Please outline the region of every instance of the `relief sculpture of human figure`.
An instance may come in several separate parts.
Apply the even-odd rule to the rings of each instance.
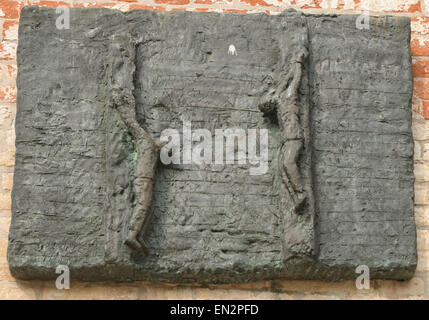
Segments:
[[[305,205],[307,198],[302,182],[298,166],[298,162],[300,154],[304,146],[304,135],[302,131],[302,126],[300,122],[300,112],[298,102],[298,92],[302,77],[303,66],[308,55],[308,49],[302,46],[293,59],[289,64],[289,70],[286,76],[280,82],[277,88],[271,92],[268,98],[264,97],[260,106],[261,111],[265,113],[270,113],[275,112],[278,120],[283,142],[280,152],[279,159],[279,173],[283,183],[287,189],[291,197],[296,213],[300,213]]]
[[[147,246],[142,238],[146,230],[151,214],[151,210],[156,169],[159,162],[159,158],[160,150],[166,142],[154,141],[148,133],[137,121],[135,111],[134,84],[126,79],[132,78],[127,76],[127,73],[135,73],[135,67],[133,63],[135,52],[134,47],[128,38],[120,37],[113,37],[110,49],[112,59],[108,68],[108,80],[111,92],[111,97],[110,106],[118,111],[122,119],[135,140],[137,156],[134,184],[134,192],[136,196],[136,204],[129,222],[128,232],[125,243],[129,247],[147,254],[148,250]]]

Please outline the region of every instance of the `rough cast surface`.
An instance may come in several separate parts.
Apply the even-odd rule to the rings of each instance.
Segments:
[[[16,124],[16,162],[8,259],[13,276],[24,279],[52,279],[57,265],[68,265],[74,280],[133,280],[231,282],[281,278],[337,280],[356,277],[355,268],[363,264],[370,266],[372,278],[409,279],[416,266],[416,235],[413,211],[413,144],[411,130],[412,75],[409,48],[410,19],[389,17],[371,18],[369,31],[356,28],[356,16],[315,16],[289,11],[277,16],[204,13],[133,11],[125,13],[107,9],[71,9],[70,30],[57,30],[55,9],[25,7],[21,15],[18,52],[18,106]],[[135,118],[155,142],[165,128],[182,130],[184,122],[191,121],[192,129],[261,128],[269,129],[269,169],[265,175],[249,175],[249,165],[158,165],[155,172],[150,220],[140,237],[147,245],[148,255],[125,244],[134,212],[139,207],[136,183],[140,140],[125,119],[123,106],[133,109]],[[288,141],[301,141],[291,148],[298,151],[297,174],[303,188],[297,188],[294,178],[284,181],[281,175],[284,162],[290,178],[293,161],[281,155]],[[296,115],[300,130],[295,132],[281,121],[282,115]],[[283,94],[298,73],[300,79],[295,98]],[[303,194],[309,199],[303,207],[296,205]],[[233,44],[236,54],[227,51]]]

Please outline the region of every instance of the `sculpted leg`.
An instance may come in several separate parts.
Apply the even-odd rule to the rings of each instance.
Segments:
[[[300,153],[303,146],[302,140],[290,140],[286,141],[283,147],[282,162],[282,176],[283,182],[286,186],[290,193],[291,197],[294,202],[295,211],[298,213],[300,212],[302,207],[305,203],[306,198],[306,194],[303,188],[301,177],[299,173],[299,169],[297,164]]]
[[[285,142],[284,149],[284,165],[283,167],[286,171],[293,189],[297,192],[302,192],[303,190],[299,170],[297,165],[300,152],[303,146],[302,140],[291,140]]]
[[[130,221],[129,229],[127,238],[125,243],[132,248],[138,250],[142,250],[146,254],[149,252],[143,240],[139,241],[138,242],[137,238],[141,231],[144,230],[148,222],[149,222],[151,206],[153,185],[153,180],[148,178],[138,177],[135,180],[135,191],[138,198],[136,206]]]

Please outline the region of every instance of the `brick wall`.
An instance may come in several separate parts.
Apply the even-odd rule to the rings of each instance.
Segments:
[[[92,0],[70,0],[56,1],[34,0],[0,0],[0,299],[172,299],[365,299],[422,299],[429,298],[429,0],[251,0]],[[183,285],[142,282],[127,284],[101,283],[78,283],[72,282],[70,290],[56,290],[54,282],[17,281],[9,273],[6,257],[8,232],[11,218],[11,191],[13,180],[14,152],[14,123],[16,108],[16,53],[18,22],[20,10],[24,4],[53,7],[62,6],[85,7],[109,7],[122,10],[145,9],[168,11],[176,10],[230,12],[246,13],[257,12],[277,13],[291,7],[312,13],[360,13],[365,10],[369,10],[371,15],[393,14],[409,16],[412,20],[412,34],[411,45],[415,83],[413,103],[413,128],[415,144],[415,213],[418,232],[418,247],[419,261],[415,276],[412,280],[404,282],[373,280],[369,290],[357,290],[353,281],[334,283],[310,281],[266,281],[248,284],[226,285]]]

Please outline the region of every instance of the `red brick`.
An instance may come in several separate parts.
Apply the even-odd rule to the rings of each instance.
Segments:
[[[8,73],[11,78],[15,78],[16,80],[17,73],[17,69],[16,65],[7,65],[8,71]]]
[[[8,62],[2,61],[0,64],[0,91],[2,87],[3,88],[10,86],[15,86],[16,82],[16,65],[11,64]],[[0,108],[1,110],[1,106],[0,104]]]
[[[378,11],[398,13],[411,13],[422,12],[421,0],[394,0],[396,1],[388,0],[371,0],[369,1],[355,1],[355,10],[363,11],[365,10]]]
[[[248,10],[244,10],[230,9],[224,9],[223,12],[236,13],[238,13],[243,14],[248,12]]]
[[[9,86],[5,87],[0,87],[0,101],[3,102],[16,102],[16,98],[17,92],[16,86]]]
[[[166,11],[166,8],[158,6],[149,6],[141,4],[132,4],[134,5],[130,5],[130,10],[140,10],[138,9],[147,10],[153,10],[162,11]]]
[[[155,0],[155,3],[160,4],[178,5],[186,5],[190,3],[190,0]]]
[[[267,7],[271,6],[271,5],[262,0],[240,0],[240,2],[245,2],[243,3],[249,4],[253,6],[257,6],[257,5],[261,6],[265,6]]]
[[[413,13],[418,12],[422,12],[422,9],[420,1],[414,4],[412,4],[408,7],[404,7],[406,6],[404,5],[397,10],[393,10],[392,12],[398,13],[402,12]]]
[[[18,46],[15,44],[17,43],[4,41],[5,42],[0,43],[0,60],[14,60],[16,56],[16,47]]]
[[[416,95],[422,99],[429,100],[429,80],[427,79],[416,79],[414,82],[414,88]]]
[[[333,6],[333,1],[331,1],[330,6],[331,4],[331,9],[348,10],[352,10],[354,9],[356,5],[354,1],[351,4],[350,1],[341,0],[337,0],[336,7]]]
[[[412,68],[414,77],[421,78],[429,78],[429,60],[418,60],[413,63]]]
[[[412,5],[409,7],[408,12],[412,13],[415,12],[422,12],[421,2],[419,1],[417,4],[413,5]]]
[[[301,6],[302,9],[306,9],[321,8],[321,4],[322,0],[314,0],[309,3]],[[292,5],[296,5],[296,1],[294,1],[293,0]]]
[[[429,34],[429,17],[416,17],[411,19],[411,30],[413,34],[425,35]]]
[[[427,120],[429,120],[429,102],[428,100],[424,100],[426,101],[423,101],[423,117]]]
[[[414,39],[410,42],[411,48],[411,55],[414,56],[429,56],[429,42],[428,40],[418,39]]]
[[[217,2],[217,0],[194,0],[194,3],[197,4],[212,4]]]
[[[0,0],[0,17],[10,19],[15,19],[19,18],[20,11],[24,4],[20,1],[2,0]]]
[[[41,0],[43,1],[29,1],[29,5],[35,5],[45,7],[49,7],[53,8],[60,7],[70,7],[70,4],[65,2],[59,1],[47,1]]]
[[[115,6],[117,4],[111,3],[77,3],[73,5],[75,6],[73,7],[80,7],[97,8],[101,8],[105,7],[110,8]]]
[[[19,22],[16,20],[6,20],[3,25],[3,39],[6,40],[17,40],[18,38],[18,30]]]

